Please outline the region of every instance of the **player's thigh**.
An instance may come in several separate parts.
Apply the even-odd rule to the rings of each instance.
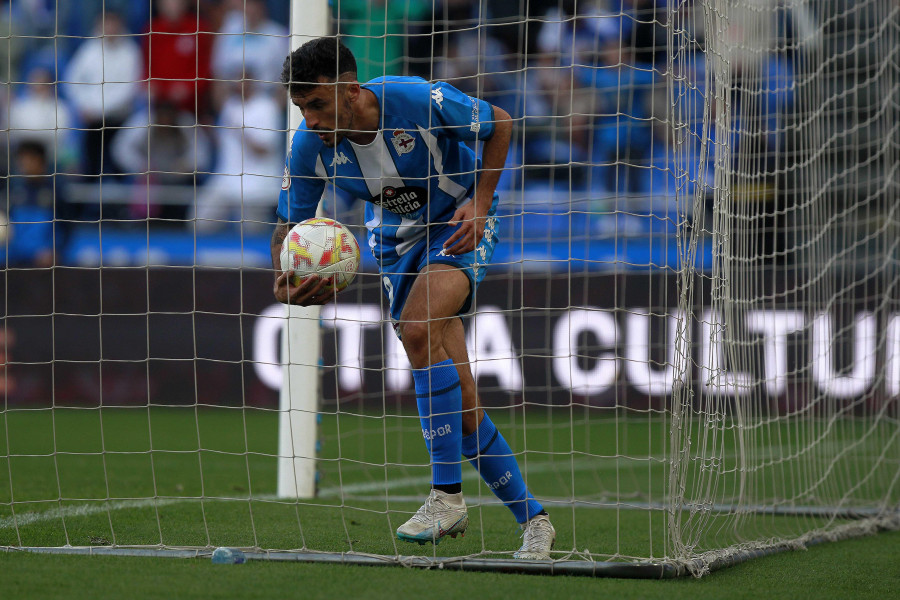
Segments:
[[[445,326],[450,319],[456,317],[469,295],[470,281],[467,275],[455,266],[437,263],[428,265],[419,272],[409,291],[401,316],[401,324],[429,322]]]

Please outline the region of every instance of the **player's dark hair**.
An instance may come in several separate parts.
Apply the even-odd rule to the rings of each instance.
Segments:
[[[335,81],[343,74],[348,73],[356,74],[357,66],[356,61],[351,51],[336,37],[322,37],[307,42],[288,55],[284,61],[281,79],[290,94],[304,94],[311,90],[314,84],[319,83],[319,77]]]

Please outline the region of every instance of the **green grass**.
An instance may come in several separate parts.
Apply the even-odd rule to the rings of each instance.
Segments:
[[[518,546],[518,530],[506,509],[492,502],[485,486],[465,466],[464,490],[470,503],[470,528],[465,538],[445,541],[438,548],[398,543],[392,531],[414,511],[427,491],[429,468],[414,416],[353,414],[325,415],[321,424],[320,497],[313,501],[287,502],[276,498],[277,414],[257,408],[151,408],[10,410],[0,414],[0,547],[55,546],[159,545],[201,547],[229,546],[431,556],[475,555],[505,557]],[[603,593],[621,597],[703,595],[739,597],[770,595],[805,596],[813,578],[835,592],[876,593],[898,583],[896,559],[900,538],[895,534],[818,546],[808,552],[777,555],[728,569],[702,581],[657,582],[615,581],[361,567],[261,563],[224,567],[200,560],[30,555],[19,551],[0,554],[0,597],[79,597],[81,586],[100,585],[108,597],[236,597],[280,596],[302,584],[303,596],[325,597],[356,592],[368,597],[398,589],[445,589],[491,597],[494,590],[561,597]],[[667,525],[663,509],[667,446],[666,422],[650,413],[628,416],[591,409],[549,409],[524,413],[497,411],[493,416],[514,448],[528,448],[520,460],[526,469],[530,486],[541,499],[579,498],[596,506],[550,504],[550,511],[558,531],[558,558],[588,551],[597,560],[662,557],[666,554]],[[737,523],[721,515],[684,513],[684,527],[698,528],[700,548],[732,543],[736,535],[792,535],[823,523],[808,517],[749,516]],[[733,468],[735,439],[727,430],[712,442],[697,431],[691,443],[716,443],[722,460],[718,482],[726,488]],[[757,442],[759,486],[765,487],[781,448],[770,439]],[[860,438],[860,423],[839,426],[832,441]],[[686,480],[701,485],[710,474],[695,466]],[[785,423],[784,430],[762,430],[784,442],[793,426]],[[852,467],[856,454],[835,463],[838,474]],[[783,593],[779,586],[787,586],[797,593]]]
[[[313,502],[284,502],[274,498],[276,487],[277,416],[270,411],[203,408],[115,409],[96,410],[8,411],[2,421],[8,438],[0,447],[0,473],[9,473],[0,479],[0,526],[0,546],[89,546],[98,540],[117,545],[231,546],[430,555],[434,550],[397,542],[392,532],[417,508],[428,489],[429,466],[415,418],[343,414],[322,419],[321,497]],[[552,419],[543,416],[527,423],[529,452],[522,458],[533,486],[546,496],[611,502],[622,488],[637,490],[653,481],[652,493],[661,494],[663,463],[650,460],[646,446],[631,448],[637,459],[592,457],[587,454],[608,456],[616,454],[615,436],[589,436],[590,426],[563,435]],[[610,556],[663,556],[664,513],[659,509],[610,510],[559,508],[560,548],[587,549]],[[470,531],[464,540],[438,546],[437,556],[512,551],[518,543],[517,525],[503,506],[479,501],[494,499],[467,465],[464,489],[472,507]],[[525,426],[500,418],[514,445],[525,446]],[[75,508],[90,507],[89,514],[73,514]],[[644,502],[652,491],[647,488],[637,500]],[[581,454],[572,457],[568,450],[575,444]],[[645,430],[647,424],[632,423],[629,427]],[[636,531],[635,536],[623,535],[616,530]],[[341,497],[340,490],[352,490],[354,495]],[[632,481],[641,469],[643,482]]]

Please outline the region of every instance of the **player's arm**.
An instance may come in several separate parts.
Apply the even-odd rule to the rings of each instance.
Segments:
[[[286,222],[279,218],[272,235],[271,244],[271,251],[275,278],[273,290],[276,300],[282,303],[287,303],[305,306],[325,304],[333,298],[335,293],[334,288],[324,289],[327,285],[327,280],[314,274],[309,275],[301,281],[299,286],[295,287],[290,284],[291,271],[282,271],[280,260],[281,247],[291,228],[291,224]]]
[[[482,150],[482,164],[475,188],[475,196],[472,201],[457,209],[449,224],[453,226],[459,224],[459,229],[444,243],[444,249],[447,254],[456,255],[472,251],[480,243],[484,233],[485,221],[493,200],[493,196],[508,155],[512,129],[512,121],[510,115],[500,107],[492,106],[494,117],[494,132],[484,143]]]
[[[280,258],[281,248],[294,222],[298,222],[315,215],[318,200],[322,195],[325,186],[325,182],[315,176],[314,168],[308,164],[316,156],[304,151],[301,138],[296,134],[292,142],[292,148],[285,161],[285,170],[276,212],[277,220],[271,240],[271,251],[274,274],[273,294],[279,302],[305,306],[328,303],[334,296],[334,289],[325,290],[328,281],[316,275],[310,275],[303,279],[297,287],[289,283],[294,272],[282,270]]]

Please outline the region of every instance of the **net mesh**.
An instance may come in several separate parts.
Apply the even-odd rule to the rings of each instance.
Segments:
[[[334,3],[330,27],[358,57],[360,82],[384,75],[411,75],[443,81],[506,110],[514,120],[513,142],[500,183],[499,242],[466,322],[466,343],[481,400],[513,450],[531,491],[545,505],[557,530],[556,564],[668,565],[696,574],[759,549],[791,547],[897,525],[900,368],[897,232],[900,8],[890,0],[633,0],[497,3],[339,1]],[[520,543],[516,522],[472,469],[462,465],[471,526],[466,538],[433,546],[406,545],[394,531],[421,505],[431,482],[406,353],[393,331],[377,265],[367,256],[357,280],[316,316],[294,317],[312,327],[280,352],[286,311],[273,301],[270,238],[287,133],[280,65],[291,46],[288,4],[274,1],[106,3],[77,11],[8,4],[3,15],[5,158],[3,312],[0,349],[0,547],[207,552],[217,546],[242,547],[261,556],[327,554],[413,564],[508,559]],[[287,358],[312,338],[322,337],[316,381],[291,381],[291,387],[322,388],[316,407],[315,498],[279,495],[278,460],[298,458],[279,445],[279,429],[310,442],[277,399]],[[320,210],[350,227],[366,248],[363,207],[331,181]]]
[[[713,192],[704,199],[688,195],[679,206],[692,207],[690,242],[708,230],[714,246],[712,269],[706,273],[683,271],[681,306],[701,326],[703,341],[698,359],[700,387],[678,387],[673,399],[672,452],[688,459],[674,461],[670,477],[673,507],[694,507],[674,514],[674,549],[678,555],[721,554],[766,544],[796,542],[847,529],[867,530],[874,521],[896,519],[896,404],[887,370],[891,332],[884,334],[896,310],[896,248],[891,240],[897,187],[895,168],[897,7],[886,3],[720,2],[699,8],[683,4],[673,15],[676,118],[680,122],[678,97],[702,96],[703,132],[693,144],[714,163]],[[703,48],[707,73],[702,85],[678,75],[679,49]],[[711,305],[701,313],[696,310],[696,292],[708,290]],[[873,520],[849,524],[847,518],[857,512]],[[691,150],[691,142],[676,148],[676,174],[681,149]],[[783,518],[801,512],[803,518]]]

